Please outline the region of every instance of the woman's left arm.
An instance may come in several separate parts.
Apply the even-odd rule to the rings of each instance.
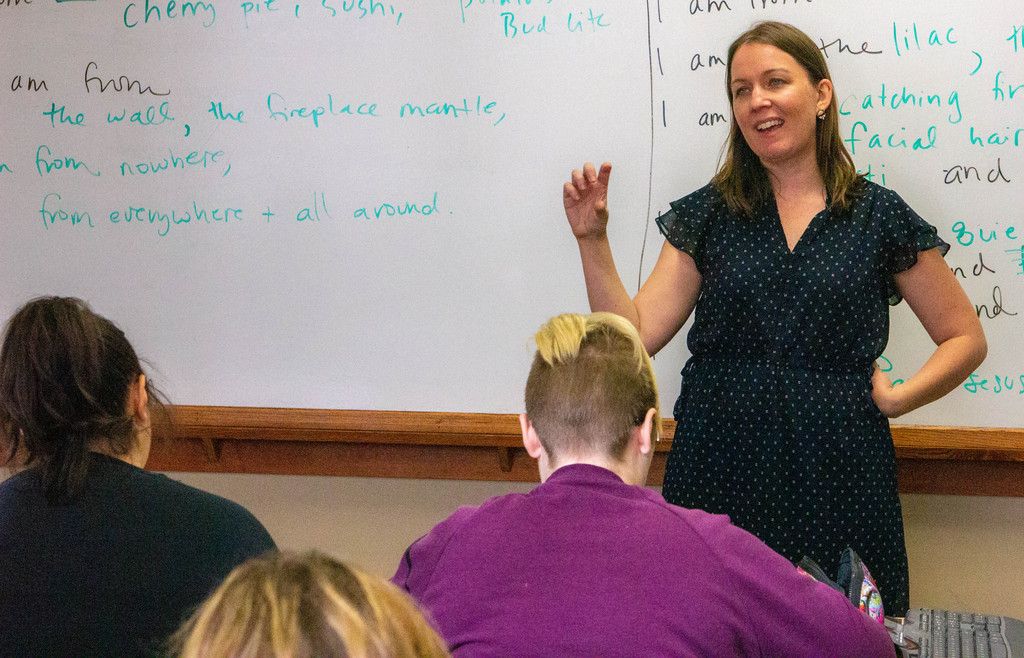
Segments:
[[[941,398],[965,380],[984,359],[987,352],[987,344],[979,318],[970,300],[937,249],[919,252],[917,264],[894,276],[900,292],[937,346],[932,355],[916,374],[895,387],[877,366],[873,378],[873,396],[876,404],[887,417],[894,418]]]

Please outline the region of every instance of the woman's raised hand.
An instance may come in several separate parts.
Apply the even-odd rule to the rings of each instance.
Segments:
[[[588,238],[603,237],[606,233],[606,228],[608,219],[607,200],[608,183],[612,166],[607,162],[602,164],[599,171],[595,170],[594,164],[588,162],[583,167],[582,171],[578,169],[573,170],[571,182],[565,183],[563,187],[563,205],[573,233],[577,240]]]

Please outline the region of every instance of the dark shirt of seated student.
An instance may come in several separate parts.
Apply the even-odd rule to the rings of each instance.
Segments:
[[[155,397],[131,345],[118,328],[74,298],[45,298],[27,303],[8,323],[0,356],[0,463],[17,471],[0,485],[0,656],[146,656],[160,651],[163,642],[236,565],[276,547],[271,537],[253,515],[237,504],[143,469],[151,447],[150,413]]]

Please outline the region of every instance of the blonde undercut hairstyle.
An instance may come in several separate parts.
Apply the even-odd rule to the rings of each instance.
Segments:
[[[632,431],[643,423],[649,409],[655,409],[653,439],[657,438],[660,427],[657,387],[650,359],[634,326],[624,318],[613,313],[598,312],[587,315],[567,314],[556,316],[543,325],[534,337],[537,349],[527,381],[525,393],[526,414],[550,458],[556,463],[561,455],[580,456],[599,454],[618,460],[622,458]]]
[[[234,658],[317,658],[326,656],[355,658],[450,657],[444,642],[407,595],[390,583],[314,551],[302,555],[276,551],[238,566],[170,640],[171,654],[187,658],[217,658],[227,656]]]

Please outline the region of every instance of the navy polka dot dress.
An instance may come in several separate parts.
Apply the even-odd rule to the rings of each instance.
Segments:
[[[949,247],[895,192],[863,180],[862,193],[847,211],[838,215],[827,208],[815,216],[791,253],[774,202],[769,202],[750,219],[731,212],[711,185],[671,204],[671,210],[657,219],[668,242],[692,256],[702,276],[702,289],[687,342],[691,357],[683,368],[681,392],[673,412],[678,425],[662,489],[668,502],[724,514],[793,562],[808,555],[834,577],[843,548],[853,547],[872,571],[889,614],[904,614],[909,606],[908,572],[900,503],[897,494],[894,449],[888,423],[872,400],[870,380],[873,364],[888,343],[889,305],[901,301],[892,276],[915,265],[918,252],[937,247],[945,254]]]

